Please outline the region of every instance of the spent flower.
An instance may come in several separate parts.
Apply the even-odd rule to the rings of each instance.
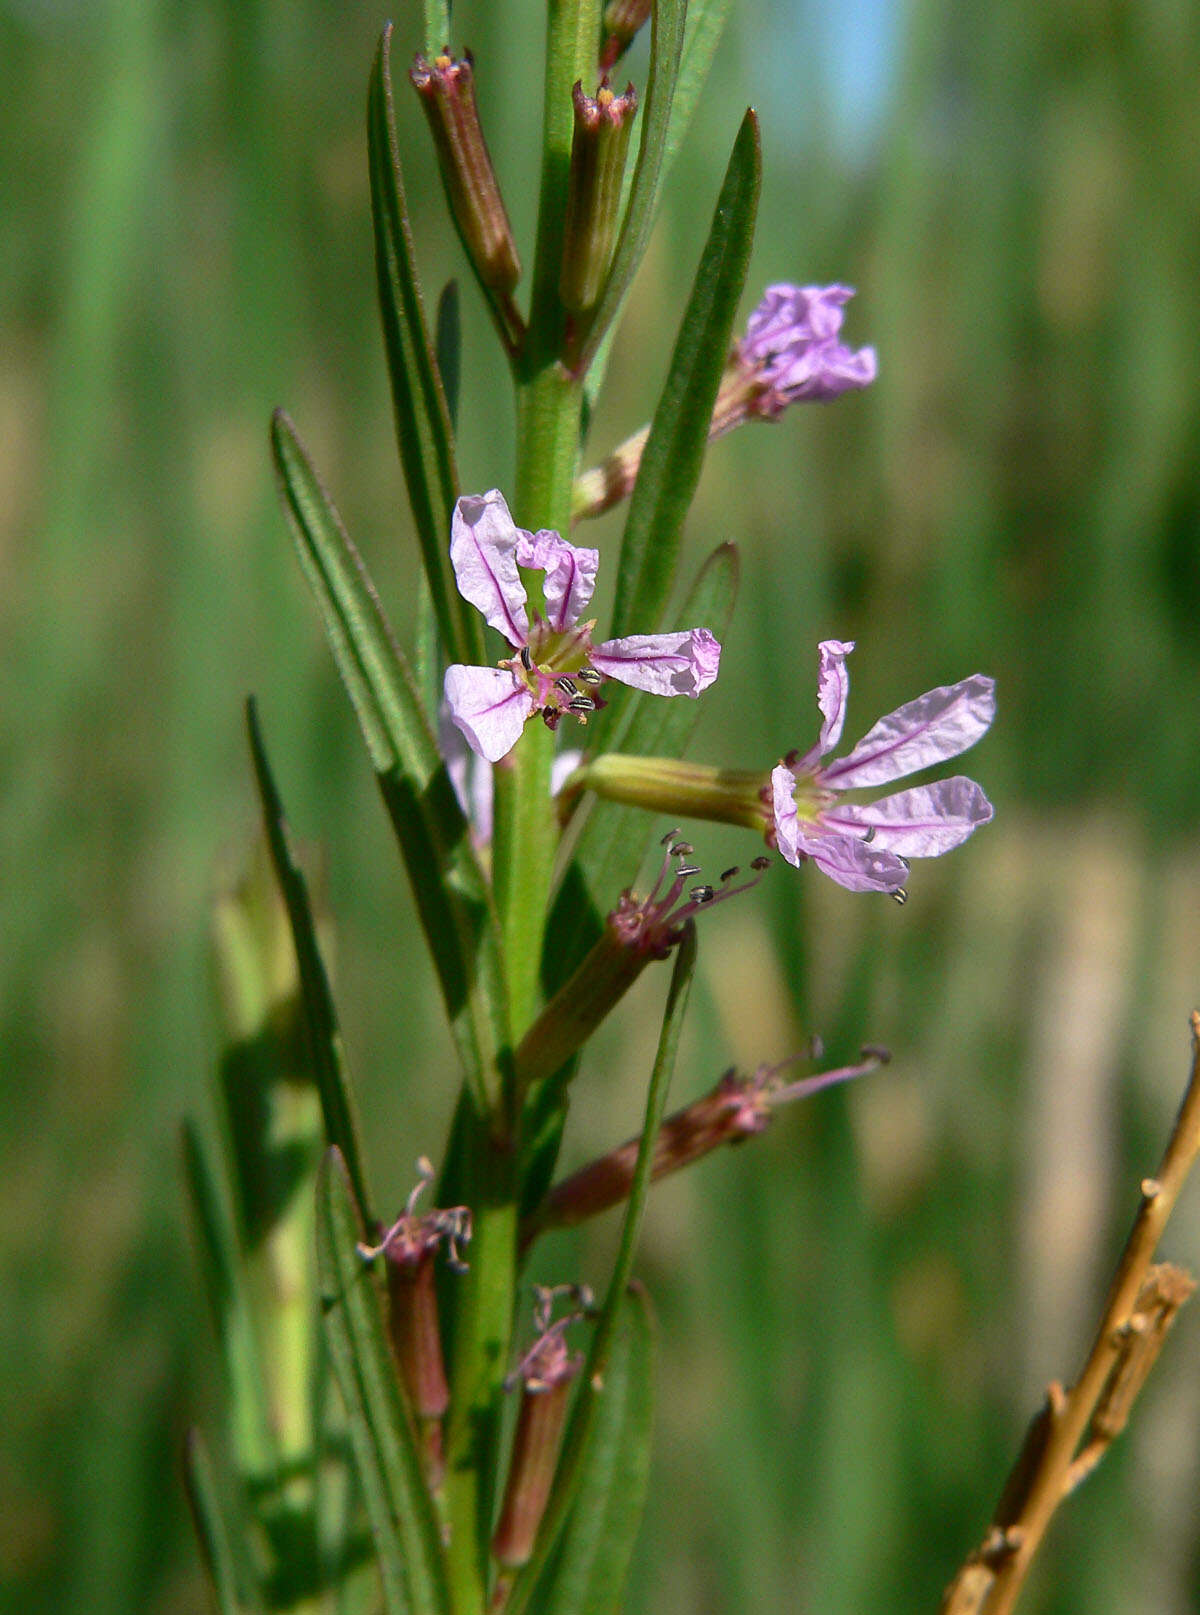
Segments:
[[[651,635],[633,635],[593,645],[594,619],[580,621],[594,590],[599,551],[574,546],[549,529],[532,534],[514,524],[502,494],[496,491],[458,499],[452,522],[451,556],[459,591],[514,648],[515,654],[492,668],[451,664],[445,675],[444,694],[451,718],[475,752],[494,763],[506,755],[518,739],[528,719],[538,712],[553,730],[566,712],[583,721],[602,704],[598,689],[608,677],[652,694],[698,696],[718,675],[721,645],[706,628]],[[518,568],[544,573],[544,612],[530,602]]]

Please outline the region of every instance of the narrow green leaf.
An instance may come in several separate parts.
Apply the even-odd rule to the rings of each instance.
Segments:
[[[657,208],[672,105],[680,63],[687,12],[687,0],[653,0],[651,58],[637,160],[624,219],[605,286],[574,370],[585,373],[618,309],[643,257]]]
[[[449,560],[450,517],[458,491],[451,419],[428,332],[408,218],[396,130],[390,71],[391,24],[383,31],[370,82],[368,102],[368,148],[378,294],[392,392],[397,441],[423,561],[443,641],[453,660],[476,665],[484,661],[481,620],[457,592]]]
[[[220,1615],[246,1615],[263,1609],[254,1578],[245,1562],[246,1531],[228,1519],[204,1441],[199,1429],[193,1428],[187,1434],[184,1457],[184,1474],[187,1495],[201,1551]]]
[[[685,38],[670,116],[663,161],[665,177],[679,152],[707,80],[713,59],[732,6],[732,0],[689,0]]]
[[[442,379],[449,417],[453,427],[457,424],[461,371],[461,308],[457,282],[452,279],[445,286],[439,299],[437,310],[435,347],[438,369]]]
[[[587,1455],[574,1504],[553,1556],[531,1602],[536,1615],[615,1615],[622,1606],[623,1591],[642,1516],[649,1478],[654,1402],[655,1341],[653,1321],[644,1289],[635,1282],[629,1286],[618,1320]]]
[[[344,1401],[357,1470],[377,1551],[385,1608],[389,1615],[449,1615],[450,1605],[438,1527],[424,1478],[415,1434],[398,1386],[373,1277],[355,1247],[361,1235],[348,1178],[338,1151],[331,1149],[322,1163],[317,1182],[317,1257],[326,1335],[333,1370]]]
[[[373,1221],[344,1047],[328,976],[321,955],[305,877],[291,852],[282,802],[267,757],[254,699],[247,701],[247,723],[254,770],[271,861],[287,911],[299,973],[301,1005],[312,1072],[320,1099],[326,1143],[338,1147],[345,1161],[361,1215],[368,1226]]]
[[[331,648],[360,723],[385,802],[397,834],[465,1075],[481,1111],[495,1111],[510,1075],[511,1060],[499,930],[491,895],[421,702],[413,675],[391,632],[368,574],[283,411],[277,411],[272,424],[273,453],[302,566],[317,600]]]
[[[709,233],[678,334],[664,390],[657,407],[631,499],[620,556],[612,621],[613,637],[659,629],[674,577],[685,518],[701,474],[713,409],[729,349],[732,326],[744,286],[752,244],[761,176],[761,158],[757,119],[752,109],[746,113],[731,155]]]
[[[233,1454],[240,1476],[261,1487],[273,1484],[278,1474],[278,1459],[266,1387],[267,1381],[243,1275],[242,1257],[227,1204],[220,1193],[211,1155],[192,1121],[186,1118],[181,1129],[185,1186],[196,1230],[203,1279],[224,1366],[228,1404],[228,1422]]]
[[[560,1533],[575,1506],[580,1488],[592,1462],[595,1439],[623,1313],[651,1180],[655,1143],[663,1118],[696,961],[695,922],[688,921],[677,949],[661,1032],[648,1092],[644,1124],[615,1264],[581,1381],[555,1483],[534,1556],[516,1578],[505,1615],[525,1615],[537,1584],[558,1545]]]
[[[664,184],[682,145],[708,76],[713,58],[731,8],[732,0],[689,0],[684,41],[668,126],[660,183]],[[588,372],[585,385],[589,405],[595,400],[602,385],[618,320],[615,316],[610,323]]]

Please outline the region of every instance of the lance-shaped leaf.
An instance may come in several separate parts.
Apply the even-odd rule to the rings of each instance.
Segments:
[[[550,1504],[544,1517],[534,1555],[516,1579],[505,1615],[526,1615],[539,1583],[558,1547],[561,1534],[576,1507],[593,1462],[611,1461],[611,1456],[595,1445],[602,1422],[608,1380],[628,1303],[627,1294],[651,1181],[655,1143],[664,1115],[696,959],[695,923],[688,921],[677,949],[657,1052],[649,1086],[643,1129],[617,1254],[569,1426]],[[613,1553],[628,1555],[636,1525],[615,1511],[620,1538],[609,1543]],[[592,1606],[555,1603],[544,1607],[569,1615]],[[581,1579],[585,1588],[596,1585],[589,1574]],[[645,1429],[638,1440],[649,1439]]]
[[[323,1311],[331,1363],[344,1402],[357,1471],[377,1551],[385,1608],[389,1615],[449,1615],[450,1604],[438,1526],[424,1478],[415,1433],[399,1389],[373,1278],[356,1247],[362,1235],[343,1162],[333,1149],[322,1163],[317,1182],[317,1259]]]
[[[631,499],[620,556],[612,622],[614,636],[657,630],[670,593],[686,515],[699,481],[716,397],[730,345],[732,328],[744,285],[752,245],[761,175],[760,145],[756,115],[748,110],[737,136],[691,293],[679,330],[666,382],[654,416]],[[616,733],[616,720],[604,725],[609,735]]]
[[[511,1065],[498,925],[490,892],[473,849],[469,831],[422,707],[413,675],[388,626],[372,583],[283,411],[277,411],[272,424],[273,453],[301,562],[318,604],[331,648],[361,726],[381,790],[399,840],[466,1079],[481,1112],[495,1111],[508,1084]]]
[[[687,10],[687,0],[654,0],[651,45],[651,59],[642,122],[638,156],[621,230],[606,283],[573,369],[580,375],[584,375],[608,327],[612,323],[643,256],[652,227],[660,191],[671,110],[680,63]]]
[[[346,1164],[364,1223],[371,1223],[371,1211],[343,1043],[327,972],[321,955],[305,877],[291,852],[282,802],[269,765],[253,698],[247,702],[247,722],[254,769],[271,861],[286,909],[296,955],[308,1055],[320,1100],[326,1143],[338,1147]]]
[[[448,541],[450,518],[458,488],[450,415],[427,326],[408,218],[397,139],[390,70],[391,24],[384,29],[371,77],[368,101],[368,153],[379,302],[393,399],[397,441],[423,561],[442,638],[453,660],[476,666],[484,660],[480,619],[457,592],[449,562]]]

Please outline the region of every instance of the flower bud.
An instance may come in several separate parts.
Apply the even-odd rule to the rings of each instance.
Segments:
[[[564,230],[564,246],[559,288],[562,305],[574,314],[586,313],[597,303],[607,274],[620,217],[623,175],[637,100],[631,83],[623,95],[616,95],[603,81],[594,99],[587,97],[578,81],[573,88],[575,119]]]
[[[609,0],[603,15],[603,25],[606,41],[601,60],[601,71],[607,72],[627,49],[650,16],[653,0]]]
[[[422,1437],[427,1483],[435,1492],[441,1484],[443,1465],[440,1422],[450,1401],[444,1365],[436,1289],[435,1258],[439,1247],[445,1246],[450,1264],[460,1271],[464,1266],[457,1247],[471,1238],[471,1214],[466,1206],[417,1214],[416,1201],[433,1177],[433,1168],[423,1157],[418,1163],[419,1180],[410,1195],[403,1214],[385,1234],[378,1247],[359,1246],[361,1255],[368,1261],[381,1254],[385,1257],[388,1294],[388,1331],[396,1364]]]
[[[564,1339],[566,1327],[582,1315],[576,1310],[552,1324],[550,1318],[554,1300],[561,1290],[537,1287],[536,1317],[541,1334],[512,1377],[509,1384],[522,1383],[522,1398],[516,1426],[504,1498],[492,1543],[492,1553],[505,1570],[521,1567],[531,1558],[554,1478],[568,1405],[570,1385],[582,1365],[582,1354],[569,1352]],[[589,1292],[568,1287],[568,1293],[577,1296],[583,1309],[591,1305]]]
[[[503,297],[510,296],[520,277],[520,265],[509,222],[479,120],[473,85],[473,66],[470,54],[457,61],[444,52],[431,63],[418,54],[409,77],[419,94],[431,128],[451,212],[465,248],[482,283]]]

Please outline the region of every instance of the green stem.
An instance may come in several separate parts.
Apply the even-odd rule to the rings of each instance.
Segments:
[[[471,1135],[466,1146],[466,1170],[472,1186],[473,1234],[454,1323],[451,1402],[446,1431],[445,1512],[452,1525],[447,1553],[452,1602],[456,1615],[481,1615],[486,1608],[488,1555],[504,1379],[509,1366],[517,1263],[517,1192],[512,1151],[498,1146],[493,1132],[473,1113],[466,1123]]]
[[[469,1267],[454,1324],[451,1403],[447,1429],[446,1509],[452,1524],[447,1556],[455,1615],[480,1615],[486,1606],[488,1550],[503,1382],[509,1366],[516,1279],[519,1188],[511,1091],[500,1114],[488,1118],[468,1111],[464,1155],[475,1222]],[[578,459],[582,388],[559,363],[566,331],[557,289],[574,114],[570,92],[575,80],[595,78],[601,0],[549,0],[540,206],[530,319],[517,368],[518,445],[513,512],[521,526],[569,532],[573,483]],[[512,1032],[518,1039],[534,1018],[540,997],[540,965],[557,831],[548,793],[555,737],[534,721],[495,776],[493,863],[495,893],[502,926]]]

